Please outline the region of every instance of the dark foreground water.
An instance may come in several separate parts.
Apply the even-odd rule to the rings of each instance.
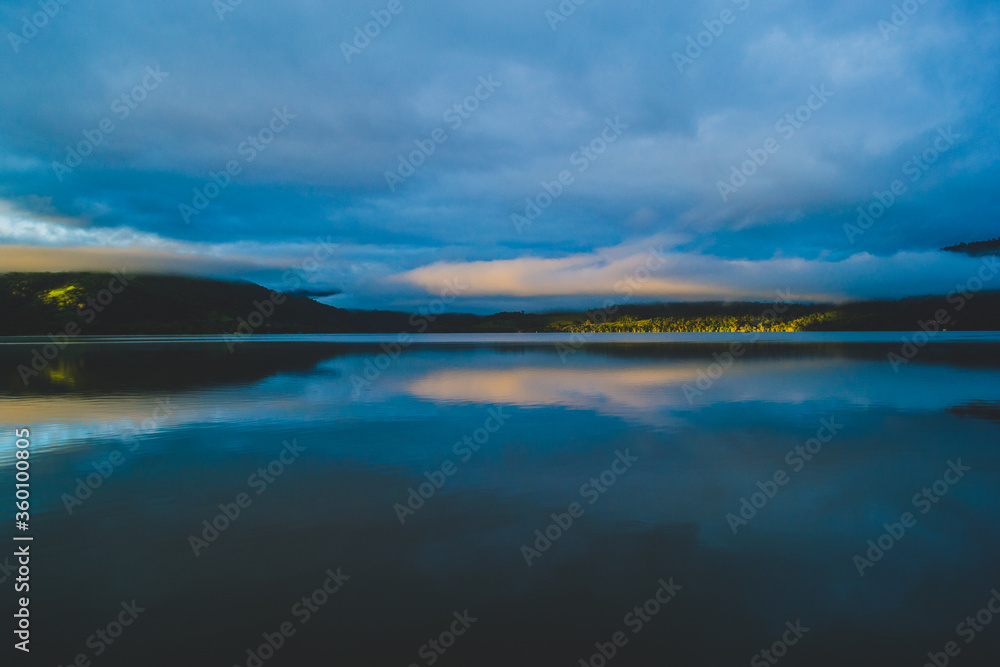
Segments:
[[[899,347],[898,336],[869,343],[758,344],[730,359],[726,344],[517,344],[411,345],[393,359],[365,342],[240,344],[232,354],[221,341],[72,345],[24,385],[16,369],[31,358],[32,345],[0,345],[0,566],[3,654],[14,656],[14,428],[31,431],[30,664],[34,665],[397,665],[914,665],[997,665],[1000,645],[1000,486],[1000,347],[995,343],[932,344],[895,370],[885,356]]]

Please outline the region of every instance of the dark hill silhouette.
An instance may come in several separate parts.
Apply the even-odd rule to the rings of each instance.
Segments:
[[[969,243],[961,243],[943,248],[944,251],[957,252],[975,256],[996,255],[1000,255],[1000,237],[984,241]]]
[[[566,311],[541,313],[503,312],[485,316],[468,314],[418,315],[389,311],[352,311],[326,305],[305,297],[279,294],[257,284],[164,275],[117,276],[103,273],[10,273],[0,275],[0,336],[64,334],[75,335],[349,333],[487,333],[528,332],[813,331],[913,331],[945,310],[948,319],[936,326],[949,330],[1000,330],[1000,292],[982,292],[963,296],[932,296],[889,301],[873,301],[842,304],[786,304],[777,319],[761,321],[768,304],[753,302],[654,303],[621,305],[612,314],[604,311]]]

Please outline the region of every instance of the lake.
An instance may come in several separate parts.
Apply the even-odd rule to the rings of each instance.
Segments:
[[[996,665],[1000,637],[1000,334],[952,332],[904,350],[902,333],[769,335],[751,344],[747,335],[417,337],[290,336],[236,343],[219,337],[80,339],[46,359],[43,340],[7,339],[0,346],[0,489],[13,498],[16,428],[31,429],[31,640],[33,665],[282,665],[881,665]],[[13,546],[0,551],[5,636],[11,637]],[[13,545],[14,506],[4,500],[0,538]],[[44,355],[29,374],[33,350]]]

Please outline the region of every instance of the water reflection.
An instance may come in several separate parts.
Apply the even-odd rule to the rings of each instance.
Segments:
[[[66,665],[123,600],[138,599],[149,613],[100,658],[101,664],[246,664],[246,650],[287,619],[294,603],[320,585],[327,569],[340,567],[353,578],[267,664],[426,664],[418,650],[465,608],[479,619],[440,664],[577,664],[623,627],[623,616],[652,595],[659,579],[672,577],[685,588],[614,657],[614,665],[745,663],[799,617],[811,630],[781,664],[919,664],[953,637],[956,623],[979,609],[1000,581],[998,517],[1000,510],[1000,371],[993,348],[936,348],[896,374],[885,360],[886,346],[786,346],[753,349],[689,402],[684,390],[712,363],[717,347],[640,346],[584,348],[565,356],[552,346],[414,347],[379,372],[364,374],[380,349],[364,346],[248,345],[231,356],[223,344],[73,348],[62,359],[73,380],[23,387],[15,375],[0,386],[0,422],[33,427],[35,452],[38,589],[33,599],[40,635],[47,639],[38,659]],[[851,560],[913,505],[913,498],[958,458],[972,469],[862,578]],[[248,487],[248,478],[279,455],[284,441],[293,439],[306,449],[200,557],[193,556],[189,537]],[[520,550],[574,501],[586,512],[529,568]],[[790,479],[735,535],[725,519],[781,469]],[[70,516],[63,497],[116,451],[125,460]],[[449,461],[454,473],[402,526],[393,508]],[[581,485],[598,476],[626,449],[638,462],[591,505],[581,498]],[[992,664],[1000,639],[1000,626],[962,649],[962,665]],[[834,437],[799,467],[788,457],[815,436],[825,419],[840,425]],[[461,448],[498,408],[504,422],[466,458]],[[12,473],[10,443],[4,442],[0,462],[5,489]],[[0,518],[9,531],[10,507]]]

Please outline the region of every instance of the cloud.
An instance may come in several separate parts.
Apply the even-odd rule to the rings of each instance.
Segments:
[[[0,229],[0,243],[23,246],[132,248],[147,266],[274,281],[275,264],[297,261],[312,239],[333,237],[340,255],[310,277],[346,292],[334,299],[369,308],[411,301],[420,281],[387,279],[416,270],[426,279],[430,263],[472,264],[491,273],[504,293],[574,295],[576,276],[588,276],[587,290],[615,280],[622,266],[600,249],[631,246],[658,232],[690,236],[670,266],[691,268],[655,282],[658,294],[702,295],[720,289],[700,267],[739,272],[730,261],[846,259],[859,250],[885,257],[994,236],[1000,201],[992,196],[1000,171],[1000,20],[994,3],[927,3],[888,39],[877,28],[892,8],[857,0],[828,5],[791,2],[752,3],[681,73],[673,59],[721,8],[716,1],[585,3],[554,32],[545,17],[553,0],[411,3],[349,64],[340,46],[371,18],[368,0],[328,4],[299,0],[277,6],[243,2],[221,20],[211,3],[195,0],[141,5],[113,0],[87,10],[68,4],[30,41],[0,60],[0,199],[16,204],[25,217]],[[841,228],[859,206],[899,177],[903,165],[945,125],[953,125],[963,141],[932,167],[857,248],[845,247]],[[716,184],[775,132],[775,124],[823,84],[835,94],[730,200],[721,200]],[[575,168],[570,157],[594,138],[609,115],[629,124],[621,138],[587,168],[523,235],[509,220],[563,170]],[[393,193],[384,174],[440,127],[448,136]],[[188,225],[179,210],[234,160],[241,170]],[[454,126],[445,115],[472,95],[484,75],[503,84]],[[261,151],[244,147],[265,128],[275,108],[286,108],[297,117]],[[107,120],[114,122],[70,174],[53,169]],[[9,3],[0,5],[0,25],[16,31],[31,8]],[[149,68],[169,73],[156,87],[133,96]],[[58,270],[65,255],[37,250],[35,266]],[[844,291],[832,279],[815,293]],[[535,288],[524,282],[545,276],[555,282]]]
[[[115,271],[125,269],[131,272],[184,274],[229,279],[253,280],[272,288],[315,298],[337,297],[345,291],[340,285],[348,285],[354,294],[379,295],[381,278],[393,272],[387,265],[387,258],[419,265],[422,252],[388,245],[364,246],[338,243],[331,236],[268,242],[237,240],[225,243],[207,243],[174,239],[125,227],[102,227],[84,219],[41,219],[0,199],[0,271]]]
[[[158,250],[146,248],[80,247],[60,247],[17,245],[0,245],[0,266],[5,271],[19,272],[54,271],[115,271],[124,269],[130,272],[151,273],[178,273],[190,275],[238,277],[247,271],[261,269],[263,261],[259,258],[239,257],[212,257],[204,255],[180,254],[171,250]]]
[[[456,263],[440,262],[403,273],[394,279],[434,292],[445,280],[462,285],[465,296],[514,297],[544,297],[562,295],[612,297],[619,303],[630,300],[773,300],[778,294],[794,301],[843,301],[855,298],[890,298],[948,293],[977,275],[983,260],[944,252],[903,253],[882,257],[861,252],[840,260],[788,258],[778,257],[756,261],[726,259],[703,255],[659,250],[655,238],[644,252],[632,245],[554,259],[522,258],[481,262]],[[1000,282],[992,288],[1000,289]]]

